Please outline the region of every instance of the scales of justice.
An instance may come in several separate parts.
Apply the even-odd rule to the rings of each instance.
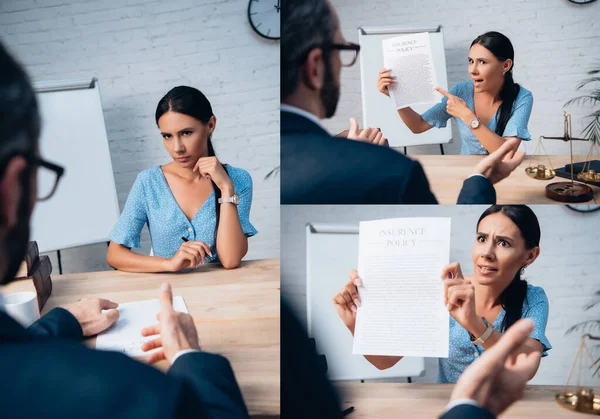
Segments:
[[[596,145],[593,141],[585,161],[580,171],[576,174],[574,169],[575,164],[573,156],[573,141],[591,141],[587,139],[572,137],[571,116],[569,112],[564,112],[564,135],[561,137],[552,137],[542,136],[541,135],[533,154],[532,164],[525,169],[526,174],[533,179],[544,180],[548,180],[552,179],[556,176],[556,172],[553,168],[547,153],[543,145],[542,140],[561,140],[565,142],[569,142],[570,150],[570,164],[565,167],[570,173],[570,181],[556,182],[546,185],[545,192],[545,196],[550,199],[560,202],[571,203],[580,203],[592,200],[594,196],[591,187],[583,183],[576,182],[575,178],[581,181],[588,182],[600,182],[600,174],[591,168],[592,164],[591,158],[594,151],[599,154]],[[539,152],[541,158],[542,149],[549,163],[549,167],[536,161]]]
[[[585,356],[584,351],[586,352],[593,368],[597,368],[600,360],[594,361],[590,351],[585,344],[585,339],[588,338],[591,340],[600,340],[600,337],[586,334],[581,337],[581,342],[575,359],[565,385],[565,391],[556,394],[555,399],[560,406],[573,411],[595,415],[600,415],[600,395],[595,394],[592,388],[584,388],[579,385],[581,374],[582,364]],[[577,391],[573,392],[566,391],[574,369],[577,364],[579,364],[579,369],[577,381]],[[598,375],[598,369],[593,375]]]

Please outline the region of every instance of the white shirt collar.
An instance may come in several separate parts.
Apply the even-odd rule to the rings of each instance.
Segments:
[[[325,131],[328,132],[328,131],[319,118],[315,115],[309,112],[297,107],[291,105],[285,104],[280,104],[280,111],[285,111],[299,115],[304,117],[310,120],[316,124]]]

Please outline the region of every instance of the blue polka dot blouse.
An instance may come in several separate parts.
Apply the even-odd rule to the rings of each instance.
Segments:
[[[520,86],[520,90],[513,104],[512,113],[501,137],[517,137],[525,141],[531,140],[531,136],[528,130],[528,123],[532,109],[533,103],[533,97],[530,91]],[[461,135],[461,155],[484,155],[489,153],[478,140],[468,126],[460,120],[456,119],[457,124]],[[438,128],[445,127],[451,116],[446,112],[447,98],[443,97],[442,101],[431,108],[421,115],[423,119],[431,125]],[[450,93],[464,100],[468,107],[474,112],[474,86],[472,81],[460,81],[451,88]],[[491,118],[487,125],[490,130],[495,132],[500,112],[498,110],[495,116]]]
[[[169,258],[175,254],[183,242],[182,236],[191,241],[202,241],[210,246],[212,258],[207,255],[205,263],[217,261],[218,257],[215,245],[216,201],[213,191],[190,222],[180,208],[173,195],[160,166],[155,166],[140,173],[131,189],[123,211],[109,237],[112,241],[130,248],[139,248],[141,231],[147,223],[154,255]],[[239,197],[238,213],[242,229],[249,238],[258,232],[249,221],[249,217],[252,198],[252,179],[249,173],[242,169],[225,165],[229,176],[234,186],[235,192]]]
[[[469,365],[473,362],[484,352],[484,348],[480,345],[476,346],[470,342],[469,332],[465,329],[450,316],[449,343],[449,358],[439,358],[439,371],[436,383],[456,383],[459,377]],[[522,318],[531,318],[534,322],[534,329],[530,337],[539,341],[543,347],[543,357],[547,356],[547,351],[551,349],[552,347],[545,334],[549,311],[549,306],[548,299],[543,289],[529,284],[527,290],[526,298],[523,303]],[[502,309],[494,322],[494,328],[499,331],[505,315],[504,309]]]

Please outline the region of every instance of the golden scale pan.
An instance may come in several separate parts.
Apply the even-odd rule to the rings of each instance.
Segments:
[[[556,182],[546,185],[545,196],[558,202],[575,203],[587,202],[593,199],[593,190],[587,185],[579,182],[575,182],[574,163],[572,144],[573,141],[590,141],[586,139],[572,137],[571,116],[568,112],[564,112],[564,135],[561,137],[551,137],[541,136],[535,149],[533,155],[532,164],[525,169],[526,174],[533,179],[544,180],[552,180],[556,175],[542,141],[543,139],[556,140],[561,140],[569,143],[570,147],[571,177],[571,181]],[[592,152],[597,149],[593,141],[588,155],[584,164],[583,171],[576,175],[578,179],[584,181],[600,181],[600,174],[590,169]],[[549,166],[537,161],[538,154],[541,155],[543,149],[543,155],[547,158]]]
[[[595,415],[600,415],[600,395],[594,394],[593,390],[583,388],[579,385],[581,373],[582,364],[584,356],[584,348],[588,355],[593,367],[597,367],[596,363],[593,359],[591,353],[585,344],[585,337],[595,340],[600,340],[600,337],[596,337],[586,334],[581,337],[581,342],[573,364],[565,385],[565,391],[557,394],[554,398],[560,406],[573,411]],[[566,391],[573,371],[577,363],[579,363],[579,369],[577,381],[577,391],[573,392]],[[600,376],[599,369],[593,374]]]

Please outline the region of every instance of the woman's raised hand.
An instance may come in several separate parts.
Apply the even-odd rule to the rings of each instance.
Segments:
[[[397,78],[391,75],[391,70],[383,68],[379,71],[378,82],[378,90],[385,95],[389,96],[389,91],[387,87],[397,82]]]
[[[361,303],[357,287],[362,287],[362,282],[356,270],[353,269],[348,272],[349,277],[349,281],[345,284],[344,288],[333,297],[333,303],[338,314],[348,329],[353,333],[356,321],[356,315],[358,307]]]
[[[474,326],[480,324],[481,320],[476,314],[474,285],[470,281],[465,279],[462,273],[460,265],[457,261],[447,265],[443,268],[441,277],[444,281],[444,293],[445,303],[451,316],[462,326],[469,331],[473,330]]]

